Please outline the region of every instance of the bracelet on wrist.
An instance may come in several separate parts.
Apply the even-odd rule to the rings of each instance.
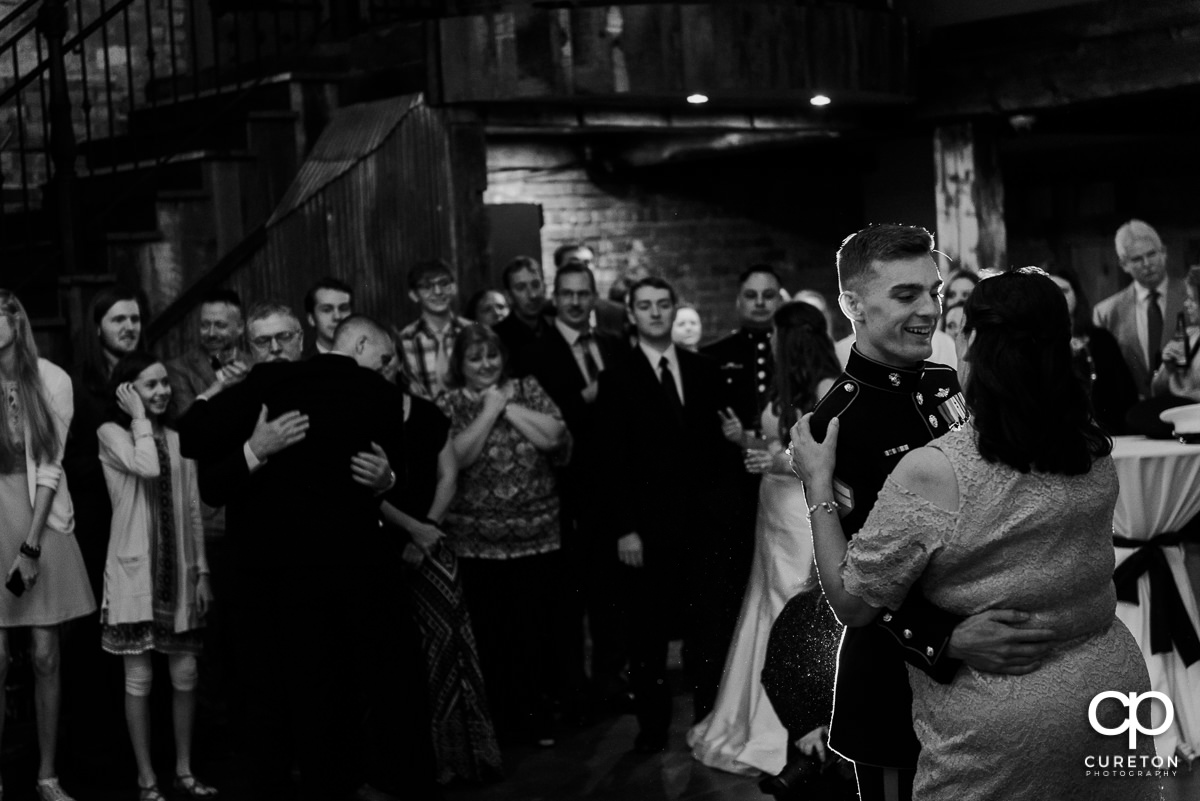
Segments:
[[[807,510],[807,519],[811,521],[813,514],[819,509],[823,509],[827,514],[832,514],[841,508],[841,504],[836,501],[828,501],[810,505]]]
[[[42,550],[40,545],[35,546],[31,545],[27,542],[22,542],[19,548],[19,553],[31,559],[36,560],[40,557]]]

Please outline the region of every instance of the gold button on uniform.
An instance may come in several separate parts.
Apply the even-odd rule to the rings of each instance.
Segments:
[[[912,631],[908,629],[903,630],[903,635],[905,639],[911,639],[913,635]]]

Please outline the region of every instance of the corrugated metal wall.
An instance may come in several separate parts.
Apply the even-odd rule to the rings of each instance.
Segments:
[[[482,134],[469,122],[424,105],[419,98],[404,97],[338,112],[314,148],[309,160],[326,161],[322,166],[301,171],[269,227],[267,245],[229,282],[249,306],[258,300],[277,299],[290,304],[301,314],[304,291],[322,276],[331,275],[349,283],[356,291],[355,310],[400,324],[415,317],[415,308],[407,296],[406,272],[413,263],[430,258],[445,258],[460,274],[460,293],[465,296],[480,280],[486,231],[472,230],[483,223],[482,191],[486,183]],[[460,152],[473,147],[480,153]]]

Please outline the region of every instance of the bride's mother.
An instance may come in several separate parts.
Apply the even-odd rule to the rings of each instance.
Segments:
[[[458,491],[443,521],[449,543],[460,560],[462,581],[479,648],[479,653],[497,732],[501,739],[526,739],[552,746],[549,710],[539,691],[546,686],[554,651],[549,636],[554,599],[552,591],[560,542],[557,493],[552,463],[564,456],[570,439],[558,409],[534,378],[508,379],[505,354],[496,333],[477,323],[458,333],[450,359],[448,383],[453,388],[439,399],[439,405],[451,421],[450,438],[459,469]]]

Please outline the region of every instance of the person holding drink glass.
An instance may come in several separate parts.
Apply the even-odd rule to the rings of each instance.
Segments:
[[[1176,334],[1164,348],[1162,354],[1162,364],[1153,377],[1151,387],[1153,397],[1172,395],[1200,403],[1200,361],[1195,357],[1200,348],[1200,266],[1192,266],[1185,279],[1186,294],[1184,302],[1184,309],[1176,323]]]

